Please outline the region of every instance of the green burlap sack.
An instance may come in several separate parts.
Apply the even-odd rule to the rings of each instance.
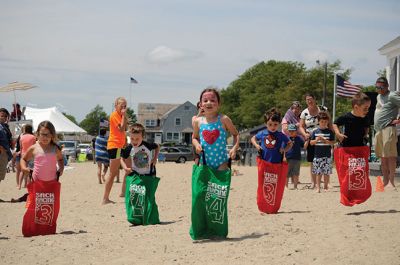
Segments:
[[[139,225],[160,224],[158,208],[155,199],[155,195],[158,185],[160,179],[155,176],[141,175],[137,174],[133,174],[126,177],[126,185],[125,200],[127,219],[129,222],[135,225]]]
[[[192,173],[192,203],[190,236],[194,240],[221,237],[225,238],[228,234],[228,216],[227,205],[231,180],[231,170],[219,171],[209,167],[206,165],[194,165]]]

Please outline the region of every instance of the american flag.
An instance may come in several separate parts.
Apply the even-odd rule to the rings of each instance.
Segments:
[[[347,97],[351,97],[359,92],[360,92],[361,88],[360,86],[351,84],[351,83],[343,79],[341,76],[337,75],[337,84],[336,91],[338,96]]]
[[[132,77],[130,77],[130,82],[133,83],[137,84],[139,82],[137,80]]]

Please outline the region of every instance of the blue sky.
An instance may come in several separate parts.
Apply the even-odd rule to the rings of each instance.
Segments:
[[[210,85],[224,88],[248,68],[258,62],[272,59],[303,62],[308,67],[316,67],[316,60],[332,62],[340,58],[343,67],[353,69],[351,82],[371,86],[377,77],[376,72],[386,67],[386,58],[378,53],[378,48],[400,35],[400,1],[297,1],[219,0],[188,1],[180,0],[158,1],[63,1],[41,0],[29,1],[1,0],[0,5],[0,86],[13,81],[31,82],[39,87],[26,91],[17,91],[17,99],[21,104],[41,108],[56,106],[62,111],[72,114],[80,122],[98,103],[109,113],[112,109],[112,103],[117,96],[124,96],[131,101],[136,112],[138,102],[169,103],[182,103],[188,100],[195,104],[202,89]],[[13,93],[0,93],[0,106],[11,108]],[[131,86],[129,76],[136,78],[140,82]]]

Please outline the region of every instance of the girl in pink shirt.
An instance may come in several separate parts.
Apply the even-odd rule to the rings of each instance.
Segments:
[[[36,143],[36,137],[33,133],[33,127],[29,124],[25,124],[22,131],[24,132],[20,137],[19,144],[20,142],[20,154],[22,158],[30,147]],[[18,188],[21,189],[23,180],[24,180],[25,184],[24,186],[25,188],[28,183],[28,174],[25,173],[21,171],[19,175]],[[31,168],[33,167],[33,160],[29,160],[31,161],[28,161],[28,167]]]
[[[64,168],[63,157],[60,148],[55,144],[56,138],[56,132],[53,124],[49,121],[44,121],[39,124],[36,134],[38,141],[28,149],[26,153],[22,156],[21,163],[21,169],[25,172],[29,172],[30,170],[27,166],[27,162],[32,159],[34,159],[34,163],[33,174],[32,176],[34,181],[38,180],[47,181],[55,180],[57,177],[57,163],[58,167],[59,176],[61,176],[63,172]]]

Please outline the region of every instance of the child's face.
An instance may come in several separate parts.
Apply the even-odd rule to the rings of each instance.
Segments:
[[[372,102],[368,101],[361,105],[354,105],[353,108],[353,114],[358,117],[365,117],[368,113],[369,108]]]
[[[130,134],[131,144],[136,147],[140,145],[142,143],[143,139],[142,133],[132,133]]]
[[[39,130],[38,135],[38,140],[40,144],[48,145],[51,141],[53,137],[53,136],[50,131],[46,128],[43,127]]]
[[[127,102],[124,100],[120,100],[116,103],[118,104],[115,106],[116,111],[120,113],[121,113],[121,111],[126,109],[127,107]]]
[[[294,138],[295,137],[297,136],[297,131],[289,131],[289,136]]]
[[[218,111],[219,105],[218,99],[215,93],[213,92],[206,92],[204,93],[203,93],[201,101],[201,107],[206,115],[206,113],[215,113]]]
[[[0,112],[0,123],[5,123],[6,122],[8,117],[6,113],[4,112]]]
[[[320,119],[319,122],[319,126],[321,129],[325,129],[328,128],[329,120],[324,119]]]
[[[279,122],[271,121],[271,119],[267,121],[266,126],[268,130],[268,131],[273,132],[277,131],[279,127],[280,122],[279,124]]]

